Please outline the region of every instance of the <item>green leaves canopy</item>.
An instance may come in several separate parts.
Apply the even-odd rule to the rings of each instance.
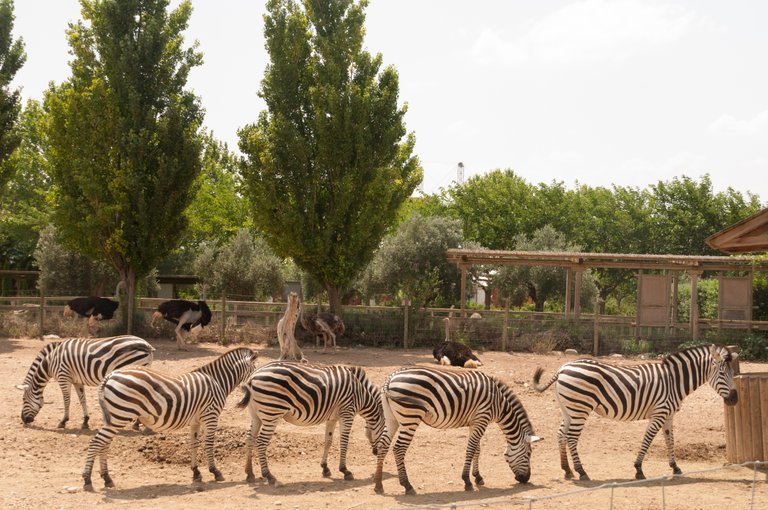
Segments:
[[[6,160],[20,143],[20,137],[15,128],[20,110],[20,93],[18,89],[10,90],[11,83],[19,69],[23,66],[26,58],[22,39],[13,40],[12,33],[14,23],[13,4],[12,0],[0,0],[0,204],[2,200],[6,184],[11,177],[15,170],[14,166],[6,165]]]
[[[418,161],[412,154],[415,137],[407,134],[403,120],[407,108],[398,106],[398,74],[392,66],[381,70],[382,57],[363,50],[365,2],[342,0],[331,2],[303,2],[301,7],[293,0],[268,1],[265,22],[266,45],[270,58],[260,93],[268,105],[256,123],[240,130],[240,147],[245,156],[243,172],[254,210],[255,224],[278,255],[292,257],[297,265],[325,285],[334,309],[338,309],[341,291],[348,286],[369,261],[388,227],[394,222],[398,209],[420,182],[422,174]]]

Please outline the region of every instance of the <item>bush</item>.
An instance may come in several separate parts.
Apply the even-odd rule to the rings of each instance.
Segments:
[[[741,343],[741,352],[740,357],[745,360],[754,361],[763,361],[768,360],[768,337],[753,333],[745,337]]]

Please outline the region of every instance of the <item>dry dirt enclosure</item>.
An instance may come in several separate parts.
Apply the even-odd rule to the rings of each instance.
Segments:
[[[356,418],[347,462],[356,480],[346,482],[338,471],[338,436],[328,459],[334,475],[323,479],[319,465],[324,427],[298,427],[281,423],[268,449],[270,469],[284,485],[273,488],[262,482],[251,485],[245,482],[244,447],[249,420],[247,412],[234,408],[241,392],[233,392],[223,413],[217,439],[217,463],[227,481],[216,483],[204,468],[202,491],[191,485],[186,432],[166,435],[125,432],[115,438],[110,449],[110,471],[117,487],[105,491],[96,466],[93,479],[96,493],[83,493],[81,474],[88,444],[101,420],[94,387],[86,390],[91,413],[91,431],[78,430],[82,415],[78,401],[72,403],[68,429],[55,429],[63,413],[62,393],[54,382],[45,389],[45,405],[31,427],[21,426],[21,392],[12,386],[21,383],[30,364],[43,342],[33,339],[0,339],[0,380],[6,389],[2,394],[0,445],[2,508],[84,508],[95,507],[184,509],[189,508],[370,509],[456,504],[457,508],[606,508],[635,509],[673,508],[677,509],[742,508],[768,508],[768,485],[760,472],[754,485],[752,471],[742,468],[720,469],[726,463],[722,400],[706,385],[687,398],[675,419],[675,435],[679,465],[690,477],[651,481],[644,486],[589,491],[530,503],[529,498],[556,496],[615,482],[630,481],[634,475],[633,462],[647,422],[623,423],[591,417],[579,442],[581,458],[593,482],[563,481],[557,446],[557,430],[561,416],[552,389],[540,395],[527,387],[537,366],[545,368],[545,378],[569,358],[559,355],[488,352],[481,354],[485,370],[510,384],[523,403],[538,435],[545,438],[533,448],[531,484],[518,485],[503,459],[504,440],[497,427],[491,425],[482,441],[480,466],[487,485],[472,492],[465,492],[460,476],[468,434],[466,429],[441,431],[421,426],[406,456],[409,476],[419,495],[407,497],[398,483],[391,451],[385,464],[384,495],[374,495],[372,477],[376,462],[365,439],[362,419]],[[428,350],[403,351],[366,348],[350,348],[327,354],[308,349],[304,351],[313,363],[355,363],[364,367],[377,385],[396,367],[417,363],[433,363]],[[180,353],[169,340],[152,340],[157,350],[154,368],[178,374],[209,361],[228,348],[205,343]],[[662,438],[657,437],[643,467],[648,478],[670,474]],[[258,348],[260,364],[275,359],[275,348]],[[768,371],[765,364],[742,363],[742,372]]]

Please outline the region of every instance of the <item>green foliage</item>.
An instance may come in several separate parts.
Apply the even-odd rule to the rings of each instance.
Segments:
[[[119,279],[115,271],[102,262],[94,262],[86,257],[64,247],[60,241],[55,228],[51,225],[42,230],[34,254],[35,260],[40,270],[40,275],[38,279],[38,287],[43,289],[47,295],[71,296],[112,295]]]
[[[14,5],[12,0],[0,0],[0,204],[2,204],[6,185],[16,171],[16,166],[6,164],[9,157],[20,143],[20,135],[16,129],[16,125],[21,107],[19,89],[10,90],[11,84],[16,74],[23,65],[26,59],[23,41],[19,39],[14,40],[12,33],[15,19],[13,12]]]
[[[752,333],[748,335],[740,342],[741,348],[741,353],[740,355],[742,359],[752,361],[764,361],[768,360],[768,339],[765,332],[760,333]]]
[[[556,298],[565,294],[566,274],[565,269],[555,266],[502,266],[497,269],[492,281],[492,287],[498,287],[501,299],[509,299],[514,306],[519,306],[529,299],[535,302],[535,311],[543,311],[545,303],[549,298]],[[554,251],[577,252],[580,248],[567,242],[563,235],[550,226],[546,226],[534,232],[530,239],[523,235],[518,235],[515,240],[515,244],[519,250],[528,251]],[[581,303],[588,305],[594,298],[596,286],[588,271],[582,273],[582,284]]]
[[[633,339],[626,339],[621,341],[621,353],[625,355],[635,356],[641,354],[649,353],[653,352],[654,347],[652,342],[648,340],[631,338]]]
[[[698,313],[700,318],[718,319],[718,281],[713,278],[702,278],[697,281],[697,297]],[[682,274],[678,284],[678,322],[682,322],[686,323],[690,321],[691,289],[690,279],[686,274]]]
[[[359,281],[358,287],[363,295],[371,296],[377,293],[387,293],[410,298],[413,306],[426,307],[432,304],[447,305],[455,303],[459,295],[459,271],[455,265],[446,261],[446,249],[460,247],[464,242],[459,221],[436,216],[426,217],[415,214],[399,225],[398,230],[384,239],[381,247]]]
[[[224,292],[228,298],[246,300],[267,298],[282,291],[284,285],[281,260],[276,257],[263,239],[256,237],[248,230],[242,229],[226,244],[219,250],[211,246],[203,248],[195,262],[195,271],[205,285],[209,286],[211,297],[218,297]]]
[[[33,269],[34,260],[33,253],[37,244],[40,230],[49,223],[50,181],[47,176],[48,165],[44,155],[45,140],[42,135],[43,115],[42,107],[35,101],[29,101],[20,116],[17,130],[21,136],[21,143],[5,163],[15,169],[14,175],[9,183],[6,194],[6,200],[0,203],[0,269]]]
[[[333,310],[338,311],[341,295],[369,262],[387,230],[396,220],[401,204],[407,200],[422,178],[422,172],[416,157],[412,156],[416,137],[406,133],[404,121],[406,106],[398,107],[399,79],[394,67],[382,68],[382,55],[372,55],[363,49],[365,1],[340,0],[335,2],[298,2],[291,0],[272,0],[267,3],[264,32],[270,60],[259,93],[268,106],[256,123],[243,127],[239,133],[241,150],[245,155],[243,173],[253,208],[255,224],[278,255],[290,258],[326,287]]]
[[[58,204],[53,217],[64,242],[89,258],[104,260],[118,272],[125,283],[131,308],[137,278],[145,275],[178,245],[187,225],[185,210],[194,196],[192,185],[201,169],[198,131],[203,115],[197,96],[184,89],[190,69],[203,61],[194,47],[185,49],[183,34],[191,14],[190,1],[183,1],[172,12],[167,12],[169,0],[102,1],[81,0],[83,20],[70,25],[68,37],[73,59],[70,63],[72,75],[65,83],[50,88],[45,97],[51,176],[58,188]]]

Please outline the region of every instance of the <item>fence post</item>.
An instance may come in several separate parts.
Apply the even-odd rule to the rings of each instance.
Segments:
[[[403,342],[403,346],[406,351],[408,348],[409,326],[409,309],[410,301],[407,297],[403,301],[404,323]]]
[[[503,321],[502,340],[502,352],[507,352],[508,330],[508,323],[510,304],[510,298],[506,298],[505,303],[505,308]]]
[[[223,290],[222,295],[222,300],[221,323],[220,344],[225,345],[226,318],[226,294]]]
[[[601,300],[599,294],[598,294],[595,299],[594,321],[593,332],[593,355],[598,357],[599,353],[599,339],[600,317],[600,308]]]
[[[41,282],[40,289],[40,309],[39,320],[40,322],[39,326],[40,334],[40,338],[43,339],[45,334],[44,329],[45,307],[45,296],[44,287]]]

